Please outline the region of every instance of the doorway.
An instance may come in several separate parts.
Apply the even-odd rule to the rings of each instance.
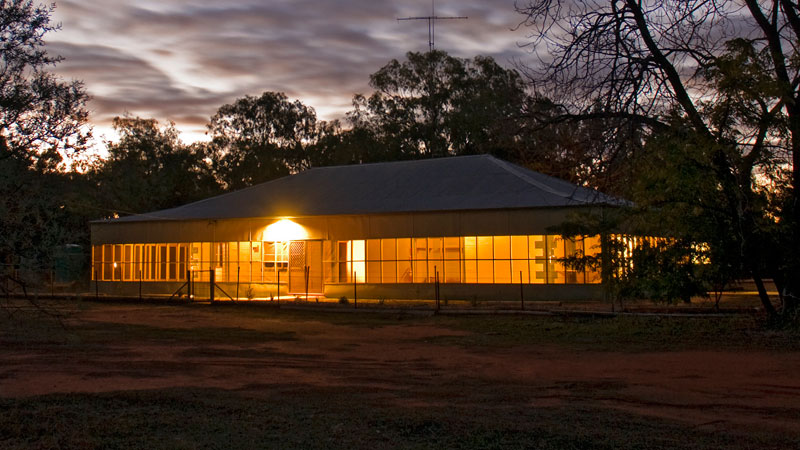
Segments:
[[[322,240],[309,240],[307,241],[291,241],[289,244],[289,278],[288,293],[293,294],[306,294],[306,284],[309,294],[323,294],[322,245]]]

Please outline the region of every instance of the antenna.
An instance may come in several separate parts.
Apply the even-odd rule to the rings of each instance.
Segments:
[[[434,0],[431,0],[431,15],[427,16],[419,16],[399,18],[397,19],[398,21],[417,20],[427,20],[428,24],[429,46],[429,50],[431,53],[434,49],[435,27],[435,21],[440,20],[465,20],[469,18],[465,16],[439,16],[435,15]]]

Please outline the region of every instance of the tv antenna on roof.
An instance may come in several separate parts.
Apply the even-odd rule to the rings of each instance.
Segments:
[[[435,13],[434,0],[431,0],[431,15],[427,16],[421,16],[398,18],[397,21],[416,20],[427,20],[428,24],[429,46],[429,50],[431,53],[434,49],[435,27],[435,22],[438,20],[465,20],[469,18],[466,16],[437,16]]]

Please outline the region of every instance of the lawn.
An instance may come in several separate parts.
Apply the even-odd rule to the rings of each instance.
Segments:
[[[60,313],[61,320],[32,309],[4,308],[0,318],[0,448],[282,448],[482,448],[657,448],[800,448],[800,356],[796,332],[764,330],[752,316],[704,318],[529,316],[433,316],[292,310],[250,305],[179,305],[54,302],[46,304],[47,311]]]

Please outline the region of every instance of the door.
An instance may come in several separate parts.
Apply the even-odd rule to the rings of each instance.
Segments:
[[[293,241],[289,243],[289,285],[288,289],[290,294],[305,294],[307,285],[308,293],[319,294],[323,293],[322,247],[322,241]]]

